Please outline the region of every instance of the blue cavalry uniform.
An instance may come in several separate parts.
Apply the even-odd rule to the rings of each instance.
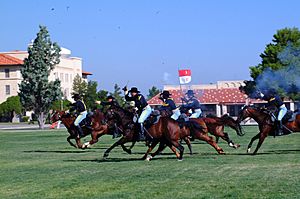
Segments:
[[[74,122],[75,127],[78,133],[79,137],[83,137],[83,131],[79,124],[80,124],[81,120],[82,121],[86,118],[87,114],[86,106],[82,100],[80,100],[80,96],[79,94],[75,94],[71,97],[75,100],[75,103],[71,104],[70,112],[75,111],[75,109],[78,115]]]
[[[125,91],[125,97],[126,101],[133,101],[135,102],[135,106],[137,109],[137,110],[139,117],[138,122],[140,125],[139,141],[140,140],[145,140],[143,122],[148,118],[152,111],[150,105],[149,105],[144,97],[136,87],[132,87],[128,92],[126,86],[123,90]],[[129,92],[132,95],[130,96],[129,97]]]
[[[276,120],[277,118],[277,123],[280,130],[282,130],[282,119],[285,115],[287,113],[287,109],[281,98],[275,93],[273,93],[270,91],[268,91],[268,92],[264,94],[262,93],[260,94],[263,100],[267,101],[268,102],[267,107],[275,107],[279,110]],[[279,130],[278,135],[282,135],[283,133],[284,132],[280,131]]]
[[[192,116],[191,114],[190,118],[199,118],[201,116],[202,112],[200,105],[200,103],[196,97],[194,96],[195,92],[194,94],[193,90],[188,90],[188,92],[186,94],[188,98],[189,99],[183,98],[182,99],[186,104],[183,105],[183,107],[188,109],[192,111]]]
[[[172,113],[171,118],[175,120],[177,120],[180,115],[180,112],[178,108],[177,108],[175,103],[173,99],[169,97],[172,95],[170,94],[168,90],[167,92],[166,90],[164,91],[160,94],[160,98],[163,102],[162,107],[161,105],[160,110],[164,110],[168,111]]]

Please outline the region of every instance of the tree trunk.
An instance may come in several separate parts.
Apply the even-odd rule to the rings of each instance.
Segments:
[[[38,119],[39,129],[44,129],[45,120],[44,116],[44,112],[42,112],[38,114]]]

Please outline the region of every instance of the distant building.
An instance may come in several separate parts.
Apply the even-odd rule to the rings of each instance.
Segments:
[[[177,105],[181,105],[182,103],[181,99],[189,89],[193,90],[196,94],[194,95],[200,100],[204,114],[205,115],[212,114],[218,116],[225,114],[229,114],[231,116],[236,117],[240,109],[246,104],[256,104],[260,106],[264,105],[266,102],[261,100],[253,99],[248,98],[248,96],[242,93],[239,89],[240,86],[243,85],[243,81],[219,81],[215,84],[210,84],[192,85],[188,86],[182,85],[181,87],[178,85],[165,85],[163,89],[168,91],[172,94],[171,98],[172,97]],[[157,107],[160,106],[162,102],[158,98],[159,94],[154,97],[147,102],[153,107]],[[293,102],[289,101],[284,101],[288,109],[294,110],[295,106]]]
[[[9,97],[18,95],[19,88],[18,85],[22,80],[22,76],[20,70],[23,64],[23,61],[28,55],[27,51],[11,51],[9,52],[0,52],[0,104],[4,101]],[[93,74],[82,70],[82,59],[77,57],[71,57],[71,51],[65,48],[61,48],[61,52],[60,63],[56,65],[54,69],[49,76],[49,80],[54,81],[52,80],[59,79],[61,82],[61,86],[64,97],[69,100],[73,100],[71,98],[73,78],[78,74],[87,81],[87,76]]]

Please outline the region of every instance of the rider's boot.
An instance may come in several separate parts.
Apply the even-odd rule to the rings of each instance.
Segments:
[[[80,138],[84,136],[83,131],[80,125],[76,126],[75,125],[79,138]]]
[[[140,126],[140,129],[139,134],[138,141],[144,141],[145,139],[145,137],[144,132],[145,132],[143,124],[141,122]]]
[[[279,136],[283,135],[283,127],[282,122],[283,121],[279,120],[277,122],[277,129],[276,133],[277,131],[276,135]]]
[[[116,138],[121,136],[121,135],[116,124],[114,124],[113,138]]]

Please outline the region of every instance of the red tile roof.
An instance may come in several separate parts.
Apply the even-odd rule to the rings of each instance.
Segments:
[[[0,65],[21,65],[23,64],[23,60],[17,58],[4,54],[0,54]]]
[[[219,103],[226,104],[244,104],[246,103],[247,95],[243,94],[238,88],[223,88],[221,89],[209,89],[193,90],[195,94],[195,96],[199,99],[202,104],[221,104]],[[186,92],[186,91],[181,92],[180,90],[169,90],[169,91],[172,95],[171,97],[173,98],[176,104],[180,104],[181,102],[181,97],[183,97]],[[158,99],[159,95],[159,94],[154,97],[147,102],[151,105],[159,105],[163,102],[162,101]],[[258,100],[251,100],[251,102],[255,102]]]
[[[84,71],[82,71],[82,75],[92,75],[92,73]]]

